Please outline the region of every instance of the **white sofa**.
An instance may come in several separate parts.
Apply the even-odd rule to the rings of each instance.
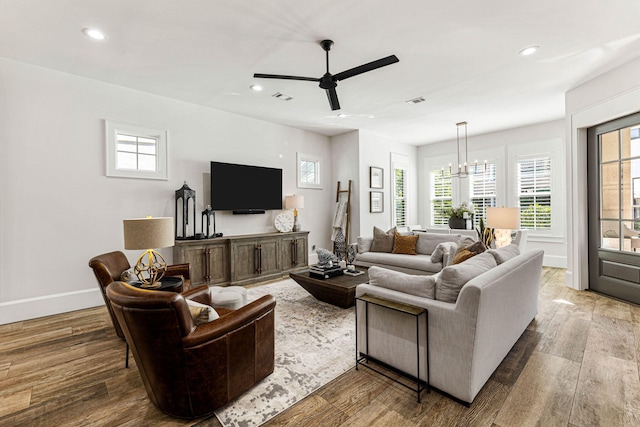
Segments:
[[[462,286],[455,302],[447,302],[427,298],[396,290],[370,284],[359,285],[356,289],[356,297],[365,294],[426,308],[428,312],[428,325],[430,385],[469,405],[535,316],[537,312],[539,286],[543,256],[543,251],[535,250],[515,256],[470,279]],[[411,375],[416,376],[415,318],[381,307],[370,305],[368,309],[369,315],[369,355]],[[357,301],[358,319],[358,347],[361,352],[366,350],[364,307],[364,302]],[[425,354],[425,323],[422,319],[420,325],[420,354],[421,360],[420,377],[425,380],[427,365]],[[478,257],[494,256],[487,252],[457,265],[447,267],[447,277]],[[418,280],[433,279],[425,276],[413,276]]]
[[[419,232],[412,232],[419,237],[416,246],[417,255],[396,254],[387,252],[370,252],[374,237],[361,237],[357,238],[355,265],[363,267],[378,266],[410,274],[431,275],[441,271],[443,267],[450,264],[460,243],[466,239],[467,243],[475,241],[472,235],[464,236],[457,234],[451,234]],[[441,256],[432,256],[440,243],[452,243],[448,245],[441,245]]]

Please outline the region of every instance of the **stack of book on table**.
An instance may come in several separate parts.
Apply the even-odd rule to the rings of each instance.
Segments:
[[[336,264],[331,266],[317,265],[313,265],[310,267],[309,274],[310,277],[321,279],[325,279],[336,276],[343,275],[343,268],[341,268],[339,264]]]

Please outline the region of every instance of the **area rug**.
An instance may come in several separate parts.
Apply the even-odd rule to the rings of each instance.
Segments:
[[[248,392],[215,412],[216,416],[223,426],[235,426],[240,427],[259,426],[348,370],[355,365],[354,309],[343,309],[317,300],[292,280],[285,280],[248,289],[248,300],[252,301],[263,295],[270,294],[276,298],[275,323],[276,330],[275,341],[275,372],[258,384]]]

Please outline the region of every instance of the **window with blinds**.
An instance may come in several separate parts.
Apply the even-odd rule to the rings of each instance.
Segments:
[[[120,133],[116,133],[116,169],[124,170],[157,171],[157,153],[158,139]]]
[[[402,167],[394,167],[394,190],[393,194],[394,218],[395,227],[403,227],[408,225],[407,218],[407,202],[406,198],[407,188],[407,169]]]
[[[518,199],[520,211],[521,228],[525,229],[542,230],[551,230],[551,161],[550,157],[538,157],[518,160],[517,174],[518,182]]]
[[[471,204],[474,206],[474,227],[479,225],[480,219],[486,219],[486,211],[487,207],[495,207],[497,196],[496,173],[496,163],[486,163],[483,165],[479,165],[475,173],[469,175],[469,192]]]
[[[450,171],[446,168],[441,168],[430,171],[431,195],[431,226],[448,226],[448,216],[445,212],[445,210],[452,207],[452,179]]]

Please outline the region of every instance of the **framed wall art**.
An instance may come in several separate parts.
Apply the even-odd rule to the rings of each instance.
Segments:
[[[383,197],[384,196],[383,192],[377,191],[371,191],[370,194],[370,212],[373,213],[380,213],[384,212]]]
[[[374,167],[370,167],[370,188],[381,189],[383,188],[383,175],[384,171],[382,168]]]

